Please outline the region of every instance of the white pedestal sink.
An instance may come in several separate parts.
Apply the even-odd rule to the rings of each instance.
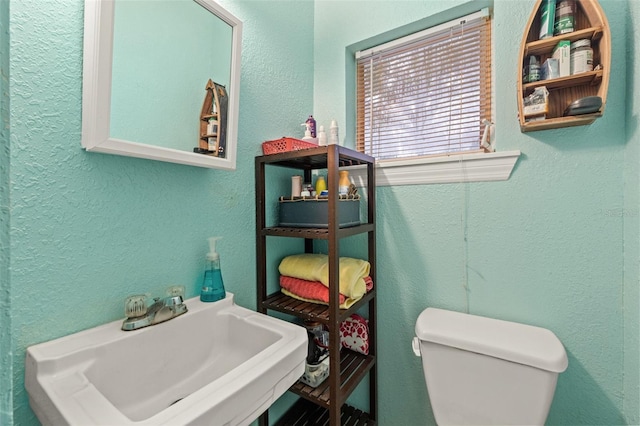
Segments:
[[[129,424],[152,425],[246,425],[252,422],[295,382],[303,374],[307,348],[307,333],[302,327],[234,305],[232,294],[227,293],[227,298],[219,302],[203,303],[197,298],[187,300],[188,312],[167,322],[133,331],[121,331],[122,321],[117,321],[48,342],[29,347],[26,354],[25,381],[31,407],[44,425],[124,425]]]

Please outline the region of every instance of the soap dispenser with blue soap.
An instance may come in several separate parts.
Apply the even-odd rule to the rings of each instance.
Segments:
[[[226,294],[224,287],[220,265],[220,257],[216,250],[216,242],[222,237],[209,237],[210,252],[207,255],[207,267],[205,271],[203,282],[201,290],[200,300],[204,302],[214,302],[225,298]]]

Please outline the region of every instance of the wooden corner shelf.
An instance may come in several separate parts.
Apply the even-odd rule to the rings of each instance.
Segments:
[[[591,124],[598,118],[602,116],[601,112],[593,114],[586,114],[570,117],[561,117],[548,119],[541,121],[534,121],[526,122],[521,125],[521,132],[528,132],[540,130],[561,128],[578,126]]]
[[[576,8],[574,15],[575,31],[539,40],[540,18],[540,9],[544,0],[537,0],[524,33],[520,49],[520,62],[517,88],[518,114],[521,131],[526,132],[585,125],[590,124],[603,115],[606,103],[611,67],[611,37],[608,22],[597,0],[575,0]],[[572,43],[583,39],[590,39],[593,52],[593,71],[570,75],[557,78],[527,83],[523,82],[522,70],[528,57],[532,55],[539,57],[540,65],[552,55],[554,48],[559,42],[568,40]],[[524,114],[524,98],[533,93],[535,89],[544,86],[549,93],[547,109],[543,119],[528,121]],[[571,116],[564,116],[564,112],[572,102],[588,96],[599,96],[602,100],[602,107],[595,113]]]
[[[529,94],[537,87],[545,86],[550,91],[557,89],[561,89],[569,87],[585,85],[592,86],[597,86],[602,81],[603,75],[603,70],[598,70],[552,79],[544,80],[523,84],[522,89],[524,94]]]
[[[582,39],[590,39],[594,43],[602,37],[603,33],[603,29],[602,25],[597,27],[592,27],[581,30],[574,31],[570,33],[556,36],[541,40],[539,40],[525,44],[523,56],[547,54],[552,51],[559,41],[568,40],[572,42]]]

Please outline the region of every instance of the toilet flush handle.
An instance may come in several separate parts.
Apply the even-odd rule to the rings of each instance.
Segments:
[[[419,357],[421,356],[420,347],[420,341],[418,337],[414,337],[412,341],[412,348],[415,355]]]

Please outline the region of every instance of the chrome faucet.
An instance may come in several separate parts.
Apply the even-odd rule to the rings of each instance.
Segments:
[[[172,295],[161,299],[157,297],[153,299],[154,303],[147,307],[145,295],[129,296],[125,303],[125,313],[127,317],[123,322],[121,330],[128,331],[134,330],[164,322],[183,314],[187,312],[187,307],[181,295]]]

